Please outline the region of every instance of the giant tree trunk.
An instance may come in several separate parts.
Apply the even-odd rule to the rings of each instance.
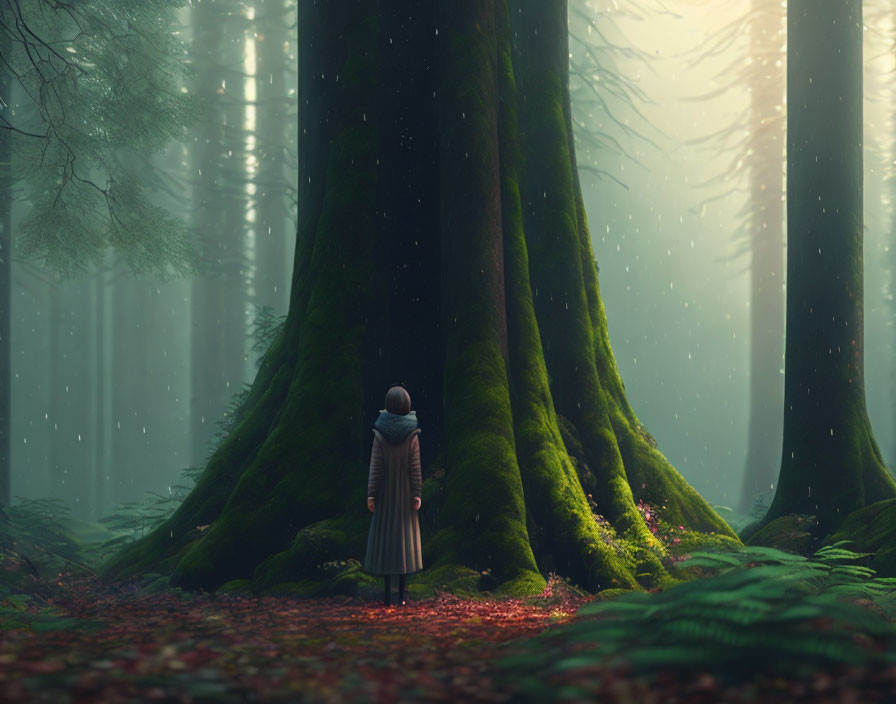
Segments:
[[[114,576],[144,569],[173,571],[172,582],[190,588],[214,588],[234,578],[252,578],[257,587],[306,578],[323,561],[362,557],[370,518],[364,500],[372,425],[389,384],[405,382],[421,422],[426,482],[424,556],[427,567],[461,565],[487,572],[505,592],[541,590],[544,573],[553,569],[592,590],[664,579],[662,548],[637,511],[636,499],[656,504],[664,518],[689,529],[735,536],[657,450],[629,407],[611,351],[574,159],[568,88],[566,2],[554,0],[421,0],[341,6],[304,0],[299,5],[300,218],[289,314],[284,332],[266,354],[237,427],[216,452],[194,491],[166,525],[113,560],[106,571]],[[631,559],[620,554],[593,515],[585,493],[635,550]]]
[[[751,265],[750,270],[750,404],[747,453],[740,503],[741,511],[749,512],[758,496],[771,494],[778,475],[780,464],[783,398],[783,380],[780,372],[784,348],[784,220],[783,215],[785,121],[781,110],[784,94],[784,69],[777,66],[782,57],[782,29],[784,9],[778,3],[765,0],[753,0],[751,12],[751,53],[754,64],[751,68],[750,181],[750,213],[747,223],[750,240]]]
[[[784,440],[779,484],[766,522],[790,513],[816,515],[825,532],[835,529],[849,513],[868,504],[896,496],[896,485],[884,467],[866,412],[863,365],[862,63],[862,1],[846,0],[821,3],[816,0],[790,0],[788,7],[788,137],[787,206],[788,230]]]

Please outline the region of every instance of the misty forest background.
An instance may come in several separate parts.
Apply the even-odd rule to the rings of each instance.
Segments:
[[[780,2],[570,0],[570,69],[578,164],[613,348],[631,405],[671,463],[709,502],[746,512],[770,500],[780,461],[783,396],[785,9]],[[10,278],[10,482],[12,499],[61,498],[80,519],[97,519],[124,503],[182,496],[189,487],[189,468],[203,468],[288,305],[296,227],[297,132],[296,7],[290,0],[196,0],[179,10],[173,32],[188,68],[174,91],[190,98],[191,123],[185,137],[134,161],[150,199],[183,226],[198,256],[190,275],[139,273],[114,249],[69,268],[13,248]],[[865,374],[868,409],[876,438],[889,468],[896,466],[896,228],[894,220],[896,125],[894,2],[865,3]],[[11,240],[38,207],[33,188],[22,182],[11,189]],[[14,83],[4,110],[27,112],[28,99]]]

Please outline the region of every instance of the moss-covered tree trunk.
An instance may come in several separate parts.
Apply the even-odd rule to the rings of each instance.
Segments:
[[[884,467],[866,412],[863,366],[862,41],[862,2],[858,0],[819,3],[815,0],[791,0],[788,4],[788,134],[787,206],[788,230],[784,434],[780,480],[766,522],[790,513],[816,515],[824,531],[834,530],[849,513],[871,503],[896,496],[896,485]]]
[[[406,383],[421,421],[424,467],[424,559],[430,575],[449,575],[457,565],[487,573],[486,584],[511,592],[539,591],[551,569],[592,590],[663,580],[662,546],[638,512],[636,500],[652,503],[669,522],[734,538],[730,530],[658,452],[629,407],[611,351],[574,159],[568,88],[566,3],[552,0],[421,0],[345,5],[299,2],[300,217],[290,309],[285,328],[264,359],[237,427],[215,453],[196,488],[166,524],[109,563],[111,576],[149,569],[169,571],[175,584],[212,589],[232,579],[251,579],[257,588],[310,578],[326,561],[363,557],[370,517],[364,505],[372,423],[390,384]],[[622,539],[596,520],[587,493]]]

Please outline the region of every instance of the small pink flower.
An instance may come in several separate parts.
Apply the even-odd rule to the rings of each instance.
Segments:
[[[645,514],[645,520],[650,520],[651,515],[649,511],[646,511]]]
[[[680,543],[680,538],[676,537],[673,539],[673,543],[676,544]]]

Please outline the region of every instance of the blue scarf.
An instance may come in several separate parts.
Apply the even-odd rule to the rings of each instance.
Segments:
[[[381,411],[379,416],[374,424],[374,428],[389,442],[393,444],[397,444],[401,442],[414,430],[418,427],[418,424],[415,411],[411,411],[405,415],[394,414],[387,411]]]

